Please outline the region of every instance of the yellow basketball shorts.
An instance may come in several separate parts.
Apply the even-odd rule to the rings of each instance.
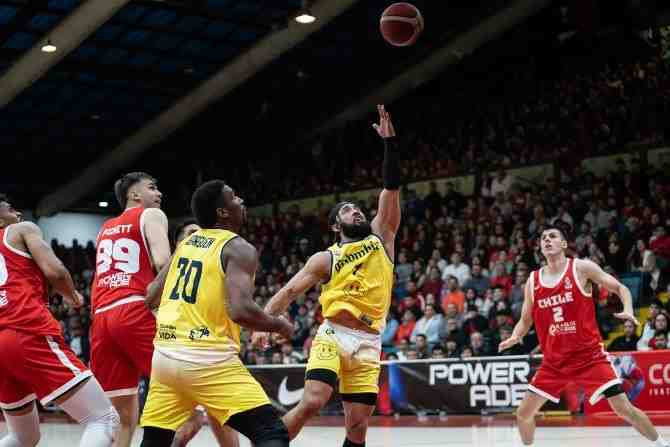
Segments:
[[[324,369],[334,372],[339,379],[339,392],[342,394],[379,393],[378,383],[380,371],[381,341],[381,336],[345,327],[326,320],[320,327],[313,341],[306,370],[306,378],[314,377],[314,371]]]
[[[232,360],[223,364],[205,365],[186,362],[169,358],[155,349],[153,360],[149,392],[141,420],[141,426],[148,426],[172,430],[176,431],[190,416],[197,405],[201,405],[223,426],[231,416],[271,403],[262,387],[236,357]]]

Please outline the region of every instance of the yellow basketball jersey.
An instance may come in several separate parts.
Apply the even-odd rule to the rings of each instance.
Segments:
[[[222,247],[238,235],[230,231],[213,229],[203,229],[192,234],[177,247],[172,260],[157,315],[157,331],[154,343],[157,348],[186,348],[190,351],[238,353],[240,348],[240,327],[231,320],[227,312],[226,303],[225,275],[220,258]]]
[[[375,235],[371,235],[362,240],[341,244],[337,243],[327,249],[332,255],[330,280],[322,288],[320,299],[324,317],[331,317],[342,311],[347,311],[352,314],[365,324],[376,330],[381,332],[385,325],[386,316],[390,307],[391,295],[394,277],[394,266],[387,254],[380,238]]]

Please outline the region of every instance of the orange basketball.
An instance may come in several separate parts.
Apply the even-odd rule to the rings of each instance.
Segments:
[[[416,7],[409,3],[402,2],[391,4],[383,13],[380,22],[380,27],[381,33],[385,40],[392,45],[400,47],[409,46],[414,44],[423,30],[424,26],[423,18],[420,12]]]

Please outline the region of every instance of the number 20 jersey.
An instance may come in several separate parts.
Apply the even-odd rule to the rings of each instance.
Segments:
[[[533,301],[532,314],[543,355],[543,363],[558,370],[568,373],[572,370],[577,370],[595,361],[601,360],[605,355],[599,330],[596,319],[594,302],[590,292],[585,291],[578,280],[575,259],[568,258],[565,269],[559,280],[553,285],[548,284],[541,278],[541,269],[533,272],[530,279],[530,284]]]
[[[149,252],[143,232],[143,217],[145,208],[135,207],[126,210],[119,216],[108,220],[104,223],[98,235],[96,243],[96,272],[93,279],[91,297],[93,313],[122,299],[135,295],[145,296],[147,285],[155,278],[155,272],[152,265]]]
[[[193,361],[208,359],[222,360],[236,356],[240,348],[240,327],[229,317],[227,309],[228,292],[225,286],[226,275],[221,262],[221,251],[227,243],[238,236],[233,232],[217,229],[201,229],[182,241],[175,251],[165,283],[157,315],[157,331],[154,341],[156,348],[174,358],[188,358]]]

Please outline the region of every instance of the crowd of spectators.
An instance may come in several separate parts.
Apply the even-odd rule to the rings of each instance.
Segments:
[[[521,310],[524,284],[530,272],[543,264],[537,237],[543,227],[561,220],[573,230],[571,254],[593,260],[615,276],[632,280],[638,305],[650,303],[650,316],[638,336],[633,325],[624,324],[625,334],[613,341],[611,349],[665,349],[668,335],[668,287],[670,256],[670,165],[650,166],[635,155],[629,164],[620,158],[615,169],[601,178],[583,168],[580,162],[586,156],[605,153],[631,142],[656,144],[667,140],[670,105],[670,71],[659,61],[605,67],[598,73],[576,75],[531,89],[541,93],[522,101],[462,110],[456,119],[443,119],[455,113],[438,102],[416,109],[414,116],[398,114],[405,146],[413,148],[402,165],[406,182],[475,172],[481,180],[473,196],[466,197],[450,184],[440,191],[434,182],[424,197],[407,188],[403,192],[403,221],[396,243],[397,248],[393,302],[382,338],[385,357],[403,359],[497,355],[497,344],[509,336]],[[269,218],[252,217],[241,233],[258,249],[261,267],[256,277],[255,300],[261,307],[303,266],[309,255],[334,243],[327,223],[328,203],[319,212],[303,216],[297,207]],[[322,141],[313,148],[315,175],[287,176],[284,184],[275,188],[284,198],[379,187],[381,165],[379,143],[367,128],[351,127],[336,142]],[[261,353],[245,342],[241,354],[246,364],[304,363],[322,316],[318,302],[319,286],[302,295],[288,310],[296,328],[294,338]],[[67,342],[86,361],[89,357],[90,306],[74,311],[55,299],[50,308],[61,322]],[[53,240],[52,247],[73,274],[75,282],[88,301],[96,251],[92,243],[67,248]],[[550,160],[559,164],[561,175],[539,184],[518,182],[505,168]],[[620,323],[612,316],[621,304],[605,290],[596,290],[596,310],[601,331],[605,337]],[[522,344],[504,354],[537,352],[537,341],[532,332]],[[369,217],[375,215],[376,199],[361,204]],[[361,150],[355,152],[333,150],[332,145],[350,146],[354,141]],[[427,116],[443,114],[438,124]],[[252,184],[235,186],[254,191]]]

